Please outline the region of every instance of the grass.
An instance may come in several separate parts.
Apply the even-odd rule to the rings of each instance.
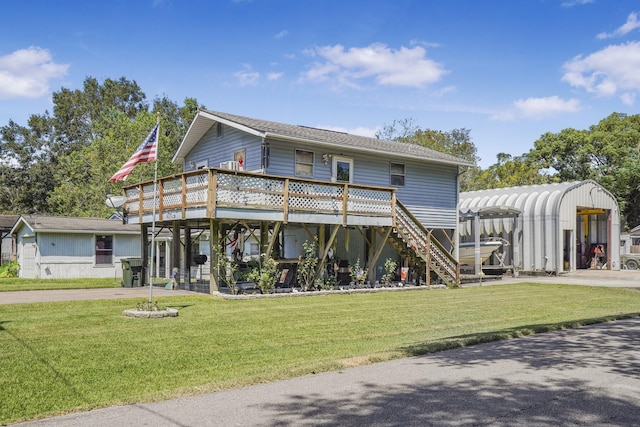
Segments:
[[[121,287],[121,278],[85,279],[33,279],[11,278],[0,278],[0,292],[7,291],[47,290],[64,289],[80,289],[103,288]]]
[[[161,305],[178,308],[181,314],[176,318],[137,319],[121,316],[122,310],[134,307],[137,300],[112,300],[0,305],[0,424],[111,405],[151,401],[269,381],[484,342],[614,319],[640,315],[640,292],[629,289],[560,285],[519,284],[475,287],[456,290],[399,292],[229,301],[207,296],[157,298]]]

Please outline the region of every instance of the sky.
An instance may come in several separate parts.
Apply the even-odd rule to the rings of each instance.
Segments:
[[[80,90],[86,77],[136,80],[149,101],[164,96],[181,105],[185,98],[194,98],[207,109],[296,125],[313,126],[373,137],[385,125],[409,119],[419,128],[438,130],[468,129],[483,168],[493,165],[499,152],[519,156],[529,151],[543,134],[568,128],[586,129],[615,112],[636,115],[640,99],[640,3],[636,0],[249,0],[19,0],[0,0],[0,127],[12,121],[25,126],[30,115],[52,110],[51,94],[63,88]]]

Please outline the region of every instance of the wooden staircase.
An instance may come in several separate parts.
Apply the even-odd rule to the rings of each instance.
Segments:
[[[430,273],[433,272],[449,287],[454,287],[460,285],[459,268],[458,263],[454,256],[432,235],[432,231],[427,230],[413,215],[403,204],[396,200],[395,205],[393,231],[395,235],[396,244],[401,242],[415,255],[414,259],[422,261],[426,267],[427,284],[431,281]]]

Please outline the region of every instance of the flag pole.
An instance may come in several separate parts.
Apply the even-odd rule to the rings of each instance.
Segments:
[[[159,139],[160,137],[160,130],[159,126],[160,118],[160,114],[158,111],[157,115],[156,148],[156,153],[154,171],[154,193],[152,213],[152,230],[151,249],[150,254],[151,258],[150,262],[149,283],[149,308],[151,310],[153,294],[153,278],[155,254],[155,240],[156,206],[158,194],[157,178],[158,172],[158,163],[160,143]]]

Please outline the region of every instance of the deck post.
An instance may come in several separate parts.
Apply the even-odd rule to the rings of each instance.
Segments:
[[[173,270],[175,269],[178,273],[176,280],[178,283],[180,279],[179,273],[181,268],[180,252],[181,254],[181,243],[180,239],[181,235],[181,229],[179,221],[172,221],[172,240],[171,259],[172,257],[171,266],[171,273],[173,278]]]
[[[210,235],[209,241],[210,243],[210,252],[211,256],[210,263],[210,294],[219,291],[219,266],[218,252],[215,247],[220,244],[220,237],[219,233],[220,229],[219,225],[219,221],[212,218],[209,223]],[[219,255],[226,256],[224,250],[225,246],[222,243],[223,252]]]
[[[192,250],[191,229],[186,223],[184,227],[185,249],[185,284],[190,291],[191,288],[191,266],[193,261]]]
[[[143,270],[141,273],[139,278],[141,286],[146,284],[146,276],[148,272],[149,278],[151,278],[152,272],[147,267],[149,260],[149,246],[148,231],[149,227],[148,224],[141,224],[141,246],[142,262]]]

